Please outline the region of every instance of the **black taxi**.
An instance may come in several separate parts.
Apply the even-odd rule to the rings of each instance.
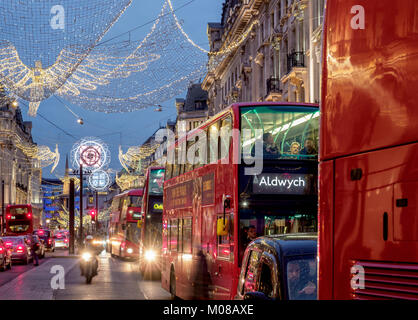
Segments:
[[[249,300],[253,299],[262,300],[317,300],[317,233],[297,233],[295,234],[290,234],[260,237],[251,242],[245,250],[238,283],[236,299],[241,300]]]

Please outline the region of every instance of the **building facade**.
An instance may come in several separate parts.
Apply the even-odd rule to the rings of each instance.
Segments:
[[[32,204],[35,218],[40,220],[42,211],[42,199],[41,184],[42,170],[38,161],[27,156],[22,149],[22,145],[31,147],[35,145],[31,136],[32,123],[23,121],[21,111],[16,102],[4,95],[4,93],[0,91],[0,175],[1,185],[4,186],[4,199],[1,199],[1,192],[0,199],[5,205],[12,204]]]
[[[279,101],[319,103],[320,93],[321,48],[320,43],[322,31],[324,0],[226,0],[223,7],[223,11],[220,23],[209,23],[207,31],[211,52],[227,51],[226,55],[215,64],[209,63],[211,67],[202,84],[202,88],[208,92],[209,115],[214,115],[234,102]],[[243,41],[243,34],[247,36]]]

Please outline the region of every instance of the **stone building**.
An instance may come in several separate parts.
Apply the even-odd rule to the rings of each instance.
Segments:
[[[35,146],[31,136],[32,123],[23,121],[21,110],[13,100],[0,93],[0,178],[1,182],[4,186],[4,204],[24,204],[28,203],[32,204],[35,218],[41,220],[42,204],[41,179],[42,175],[42,170],[38,162],[26,156],[22,149],[17,146],[15,142],[20,141],[20,145]],[[0,192],[0,201],[2,200]]]
[[[320,92],[320,72],[321,40],[324,0],[226,0],[223,7],[223,11],[220,23],[209,23],[207,29],[210,48],[212,52],[222,51],[230,49],[224,59],[208,72],[202,84],[202,88],[208,92],[209,115],[213,115],[234,102],[259,101],[319,102]],[[240,38],[249,31],[244,41]]]
[[[208,119],[208,106],[207,102],[208,98],[208,93],[202,89],[202,83],[196,84],[191,84],[188,89],[186,99],[176,99],[176,105],[178,117],[177,118],[177,124],[182,123],[186,131],[189,131],[196,128]]]

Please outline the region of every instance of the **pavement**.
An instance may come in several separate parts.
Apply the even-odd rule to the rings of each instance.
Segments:
[[[69,255],[67,250],[57,250],[53,253],[48,253],[47,258],[37,267],[30,265],[21,267],[27,268],[11,280],[0,286],[0,300],[116,300],[120,299],[127,300],[165,300],[170,299],[169,293],[162,289],[160,280],[143,280],[139,275],[137,263],[113,258],[104,251],[99,257],[99,268],[98,275],[94,277],[91,284],[85,284],[85,278],[81,277],[78,265],[79,260],[77,255]],[[63,270],[65,274],[61,282],[57,282],[57,275],[54,270]],[[57,288],[57,283],[61,283],[61,288]],[[9,271],[0,274],[0,278],[5,274]]]

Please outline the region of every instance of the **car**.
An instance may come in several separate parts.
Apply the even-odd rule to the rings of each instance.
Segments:
[[[317,233],[298,233],[296,234],[288,234],[273,236],[263,236],[256,239],[249,244],[245,251],[239,279],[235,299],[240,300],[317,300]]]
[[[51,230],[45,229],[40,229],[33,231],[33,234],[38,236],[41,240],[43,240],[45,247],[46,250],[54,252],[55,250],[55,243],[54,234]]]
[[[64,232],[60,233],[61,232],[57,233],[56,233],[54,237],[55,245],[56,248],[63,248],[68,249],[69,247],[69,238]]]
[[[12,250],[6,247],[6,246],[3,240],[1,238],[0,241],[0,271],[2,272],[9,268],[9,271],[12,267]]]
[[[33,259],[31,252],[30,246],[27,241],[27,239],[23,236],[7,236],[1,238],[4,242],[6,247],[11,250],[12,250],[12,261],[20,261],[24,263],[22,264],[28,264],[31,259]]]

